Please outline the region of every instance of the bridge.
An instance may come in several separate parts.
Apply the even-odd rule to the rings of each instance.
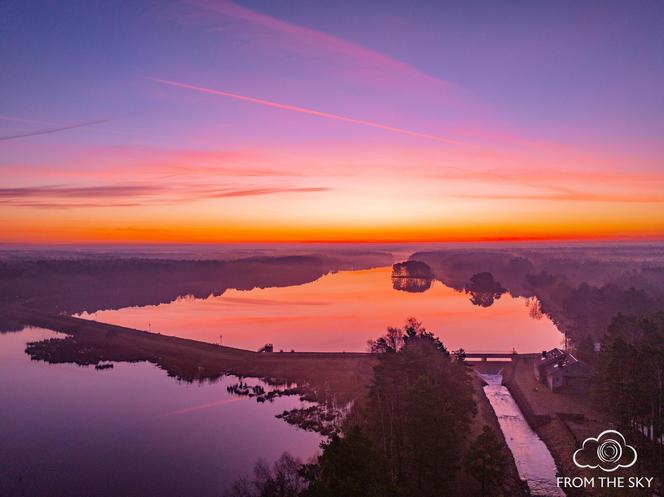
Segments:
[[[491,359],[495,360],[500,359],[512,360],[519,357],[539,357],[541,353],[530,353],[532,352],[524,353],[518,353],[513,351],[511,352],[466,352],[465,355],[466,359],[472,359],[484,361]]]

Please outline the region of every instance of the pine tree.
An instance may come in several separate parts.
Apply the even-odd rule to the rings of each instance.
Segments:
[[[301,497],[388,497],[393,494],[384,460],[368,438],[357,426],[347,432],[346,436],[342,438],[336,435],[327,443],[323,445],[323,451],[316,464],[306,465],[301,472],[309,482],[309,486]]]
[[[466,455],[465,464],[466,471],[476,479],[480,484],[481,496],[492,495],[499,495],[503,484],[508,467],[509,462],[501,442],[494,432],[490,427],[485,425],[482,432],[471,444]]]

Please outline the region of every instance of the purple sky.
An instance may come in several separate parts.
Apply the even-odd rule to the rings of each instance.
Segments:
[[[581,225],[604,226],[596,235],[630,234],[599,215],[626,203],[635,208],[629,215],[648,218],[652,229],[631,234],[656,235],[664,225],[656,211],[662,208],[664,112],[664,2],[330,2],[274,1],[232,2],[200,0],[170,2],[8,1],[0,3],[2,77],[0,83],[0,216],[10,218],[18,234],[0,237],[0,241],[101,239],[105,235],[84,229],[89,217],[105,219],[105,233],[126,229],[177,229],[204,210],[219,209],[221,217],[238,228],[255,226],[243,238],[270,239],[258,220],[273,211],[274,192],[283,192],[285,209],[271,220],[284,229],[299,233],[314,230],[315,220],[297,215],[314,203],[328,206],[316,213],[323,227],[343,237],[372,239],[370,225],[396,233],[402,225],[424,224],[419,238],[446,238],[473,226],[486,230],[496,209],[504,216],[518,216],[506,235],[542,237],[529,228],[545,215],[552,236],[582,234],[583,226],[572,229],[576,202],[594,202]],[[448,180],[399,221],[391,224],[390,195],[410,195],[429,187],[431,176]],[[41,236],[28,226],[41,216],[40,206],[88,209],[60,215],[59,226]],[[149,210],[156,204],[178,207],[177,227]],[[229,191],[252,197],[255,204],[223,204]],[[70,188],[89,189],[76,204],[66,202]],[[523,208],[506,202],[525,199],[533,219],[517,215]],[[378,182],[362,194],[353,189],[373,178]],[[170,180],[174,168],[189,171],[178,183]],[[229,211],[255,208],[254,215],[229,216]],[[160,184],[147,200],[139,187]],[[335,216],[333,203],[353,206]],[[199,230],[219,229],[210,217]],[[590,171],[601,181],[595,188],[587,183]],[[212,183],[216,189],[213,195],[200,189]],[[191,207],[202,198],[216,204]],[[413,170],[427,179],[411,182]],[[537,184],[522,179],[542,175]]]

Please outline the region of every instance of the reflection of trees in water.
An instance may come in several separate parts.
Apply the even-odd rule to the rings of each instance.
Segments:
[[[0,334],[15,332],[21,331],[25,325],[19,320],[6,316],[0,316]]]
[[[490,306],[497,297],[493,291],[475,287],[471,278],[482,272],[490,274],[504,286],[512,296],[530,298],[526,304],[531,317],[538,318],[545,315],[569,338],[575,348],[599,342],[606,333],[612,318],[618,314],[637,316],[644,316],[664,308],[664,245],[653,243],[625,246],[567,247],[484,249],[454,249],[415,253],[410,257],[424,262],[434,269],[435,277],[446,285],[469,294],[473,303],[482,306]]]
[[[268,401],[271,402],[278,397],[285,396],[304,395],[304,390],[296,385],[286,385],[282,387],[276,386],[268,390],[262,385],[250,385],[241,378],[238,382],[227,386],[227,391],[233,395],[244,396],[251,398],[256,398],[256,401],[260,403]]]
[[[304,407],[284,411],[275,417],[282,419],[288,423],[296,426],[301,429],[319,433],[325,436],[329,436],[340,431],[341,427],[341,423],[347,413],[348,408],[340,408],[331,404],[322,403]]]
[[[411,260],[393,264],[391,277],[392,285],[395,290],[410,292],[415,293],[420,293],[424,292],[430,288],[434,276],[432,270],[426,263],[420,261]]]
[[[119,258],[56,260],[58,259],[0,261],[0,302],[11,304],[29,303],[34,308],[71,314],[135,306],[152,305],[171,302],[181,297],[200,298],[223,294],[227,289],[248,290],[258,287],[284,287],[312,282],[329,272],[350,269],[360,269],[387,265],[391,260],[390,253],[350,251],[346,253],[263,257],[252,257],[234,260],[186,260]]]
[[[481,272],[473,275],[463,291],[471,295],[470,300],[474,305],[485,307],[489,307],[507,291],[500,283],[494,280],[493,275],[489,272]]]
[[[286,410],[275,416],[306,431],[318,432],[323,435],[328,436],[339,431],[341,422],[350,406],[338,406],[332,396],[332,400],[302,407]],[[277,398],[287,396],[299,396],[302,402],[309,401],[313,402],[314,398],[302,388],[296,385],[289,384],[281,385],[251,385],[241,378],[238,382],[227,386],[227,391],[233,395],[254,398],[258,403],[273,402]]]
[[[526,300],[526,306],[529,312],[529,316],[534,319],[539,320],[543,318],[544,314],[541,308],[540,300],[536,297],[528,297]]]
[[[400,291],[404,291],[412,293],[421,293],[427,291],[431,287],[432,279],[414,278],[392,277],[392,285],[394,289]]]

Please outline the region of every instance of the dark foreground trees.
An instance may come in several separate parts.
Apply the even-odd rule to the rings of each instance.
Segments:
[[[496,491],[501,488],[505,479],[508,470],[509,460],[501,441],[490,427],[485,425],[481,433],[471,444],[466,455],[465,462],[466,471],[476,479],[480,484],[480,495],[485,496],[489,494],[495,495]]]
[[[664,441],[664,312],[659,312],[651,316],[639,318],[632,316],[617,315],[613,320],[602,343],[593,380],[594,391],[600,406],[612,415],[622,430],[641,433],[651,443],[643,443],[639,450],[639,459],[651,460],[660,477],[664,477],[664,447],[661,442]]]
[[[285,452],[270,468],[262,459],[255,464],[253,478],[242,478],[236,481],[227,493],[225,497],[299,497],[306,487],[306,481],[301,472],[302,465],[300,460]]]
[[[306,497],[387,497],[393,494],[394,490],[387,474],[385,460],[368,437],[357,427],[352,427],[343,438],[335,435],[329,442],[323,446],[323,452],[316,464],[306,465],[303,469],[303,473],[309,482],[309,487],[302,495]]]
[[[370,343],[370,350],[376,354],[377,362],[366,398],[358,400],[343,435],[335,435],[322,447],[323,451],[315,463],[303,466],[297,474],[305,479],[307,489],[297,494],[303,497],[432,497],[466,495],[457,491],[456,479],[471,422],[476,412],[470,374],[460,355],[451,355],[440,340],[414,319],[409,319],[404,328],[389,328],[387,335]],[[301,483],[298,479],[284,477],[275,465],[271,477],[262,469],[256,473],[259,486],[246,482],[235,490],[249,489],[255,493],[232,493],[232,497],[291,497],[291,493],[274,493],[273,488],[289,490],[297,485],[273,485],[282,481]]]
[[[464,363],[449,354],[441,341],[412,318],[403,329],[389,329],[388,336],[373,343],[371,349],[380,352],[366,402],[361,408],[364,428],[385,459],[390,480],[396,488],[399,496],[414,497],[438,496],[450,493],[457,473],[461,449],[468,432],[469,425],[476,412],[468,370]]]
[[[602,406],[608,409],[622,426],[652,425],[656,435],[663,435],[664,411],[664,312],[659,312],[653,316],[645,318],[619,315],[614,318],[603,341],[595,376],[595,390]]]

